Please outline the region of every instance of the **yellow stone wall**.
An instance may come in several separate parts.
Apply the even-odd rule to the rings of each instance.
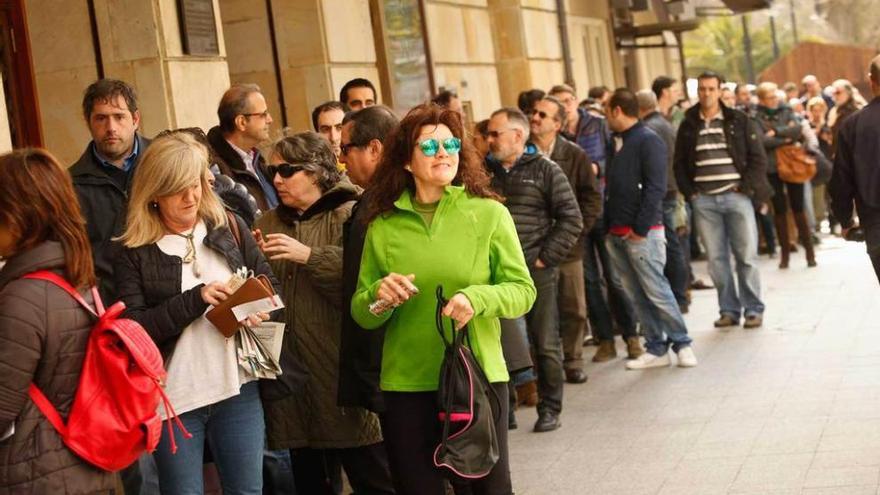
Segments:
[[[144,135],[151,136],[164,129],[190,126],[209,127],[216,123],[216,105],[221,94],[230,85],[218,6],[215,0],[220,55],[212,57],[195,57],[183,55],[175,0],[95,0],[95,11],[105,76],[124,80],[133,85],[138,93]],[[90,137],[81,112],[82,95],[85,88],[97,78],[97,66],[86,2],[66,0],[26,0],[27,17],[39,105],[45,145],[65,163],[73,163],[83,151]]]
[[[434,66],[434,82],[437,87],[455,87],[462,101],[470,103],[473,118],[478,121],[486,118],[501,105],[491,18],[486,0],[471,0],[441,1],[425,0],[425,21],[429,46]]]
[[[89,26],[89,17],[85,0],[26,0],[25,4],[37,95],[45,147],[51,151],[65,164],[72,164],[79,156],[91,138],[82,117],[81,104],[83,91],[97,76],[93,46]]]

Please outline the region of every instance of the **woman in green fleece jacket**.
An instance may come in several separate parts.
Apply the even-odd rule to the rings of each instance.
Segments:
[[[436,395],[444,347],[435,325],[435,289],[439,284],[450,299],[442,312],[460,327],[468,323],[472,350],[506,409],[508,376],[502,354],[499,318],[515,318],[528,312],[537,295],[528,271],[512,219],[489,185],[490,181],[468,139],[464,139],[460,114],[430,104],[413,108],[385,141],[385,155],[377,170],[366,213],[370,222],[365,243],[357,290],[351,302],[352,317],[363,327],[371,330],[386,325],[380,384],[385,397],[386,411],[381,422],[397,494],[442,495],[444,490],[443,474],[433,466],[432,457],[440,436]],[[501,456],[489,476],[475,481],[451,480],[458,489],[469,483],[469,493],[512,493],[507,452],[507,411],[502,410],[496,425]],[[396,307],[377,316],[369,311],[370,303],[382,298]],[[409,295],[414,287],[419,287],[419,294]]]

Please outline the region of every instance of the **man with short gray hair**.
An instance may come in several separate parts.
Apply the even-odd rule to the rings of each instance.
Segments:
[[[259,207],[263,212],[278,206],[278,198],[266,167],[266,162],[256,147],[269,140],[269,130],[273,120],[269,112],[265,98],[257,84],[236,84],[227,90],[222,97],[217,111],[220,124],[208,131],[208,140],[218,158],[218,167],[221,173],[244,185],[256,200]]]
[[[526,317],[527,327],[537,364],[539,401],[537,406],[539,418],[534,427],[535,432],[551,431],[561,426],[559,418],[562,409],[563,379],[562,352],[560,344],[557,293],[559,264],[563,263],[583,231],[583,218],[568,180],[561,168],[538,152],[535,146],[528,144],[530,125],[525,115],[517,108],[503,108],[493,113],[489,122],[488,141],[490,152],[487,163],[492,179],[492,188],[506,199],[505,205],[509,210],[516,226],[522,248],[538,293],[536,302]]]

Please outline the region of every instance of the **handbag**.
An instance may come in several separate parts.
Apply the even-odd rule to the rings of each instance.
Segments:
[[[442,287],[438,285],[437,292],[436,325],[445,346],[444,358],[441,367],[437,398],[439,409],[438,418],[442,425],[440,442],[433,454],[434,465],[462,478],[475,479],[487,476],[499,459],[500,451],[495,424],[501,412],[500,400],[470,349],[470,342],[467,325],[457,331],[453,327],[450,340],[444,330],[442,310],[446,304]],[[469,346],[463,345],[466,340]]]
[[[816,174],[816,159],[808,154],[799,144],[791,144],[778,147],[776,150],[776,157],[777,171],[779,178],[783,181],[788,183],[801,184],[810,181]]]

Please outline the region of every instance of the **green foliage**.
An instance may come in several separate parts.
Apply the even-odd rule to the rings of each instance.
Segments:
[[[729,81],[746,81],[748,77],[746,63],[742,22],[739,16],[713,18],[704,20],[698,29],[684,34],[684,48],[688,77],[695,77],[705,70],[711,70],[721,73]],[[750,22],[749,29],[752,47],[752,58],[755,76],[774,62],[771,32],[769,24],[758,27]],[[791,34],[777,23],[777,37],[781,57],[792,47]]]

